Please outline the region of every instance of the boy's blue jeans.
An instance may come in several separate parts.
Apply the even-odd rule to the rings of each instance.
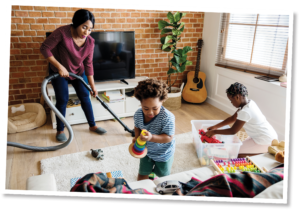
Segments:
[[[72,85],[74,88],[78,97],[81,102],[81,106],[87,119],[89,126],[92,127],[96,125],[95,123],[93,111],[91,103],[89,96],[90,94],[88,90],[82,83],[82,82],[77,79],[73,79],[75,80],[69,80]],[[54,89],[56,100],[56,107],[65,118],[67,104],[69,99],[68,80],[62,77],[56,77],[58,78],[52,80],[52,85]],[[57,131],[63,131],[64,129],[64,125],[60,119],[56,116],[57,126]],[[88,82],[87,78],[86,76],[84,72],[81,76],[84,80],[87,84]],[[50,68],[50,74],[51,74],[55,73]]]

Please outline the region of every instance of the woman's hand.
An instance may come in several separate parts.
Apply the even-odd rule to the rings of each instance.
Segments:
[[[95,87],[91,87],[92,91],[90,92],[91,96],[96,97],[98,94],[97,89]]]
[[[142,135],[142,132],[140,135],[140,139],[143,141],[150,141],[152,138],[152,134],[148,131],[144,130],[145,134],[146,135]]]
[[[59,69],[58,67],[58,72],[60,76],[65,78],[69,77],[69,73],[66,68],[62,65],[60,65]]]
[[[211,137],[215,135],[215,131],[214,130],[210,130],[206,132],[206,136],[210,138]]]

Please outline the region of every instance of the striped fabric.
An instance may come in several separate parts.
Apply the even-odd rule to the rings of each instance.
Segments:
[[[203,196],[226,197],[233,197],[252,198],[260,193],[272,185],[283,180],[284,176],[283,172],[284,168],[276,168],[271,170],[267,173],[258,173],[246,172],[226,174],[221,174],[204,181],[203,182],[193,177],[188,183],[181,183],[182,187],[181,191],[184,195],[189,196]],[[177,195],[176,191],[173,195]]]
[[[173,114],[162,106],[160,111],[158,115],[154,117],[151,121],[145,124],[144,123],[144,116],[143,112],[141,108],[137,110],[134,116],[134,120],[135,126],[136,127],[142,130],[142,129],[146,129],[148,131],[152,134],[158,135],[162,134],[166,134],[170,136],[175,134],[175,118]],[[147,156],[153,160],[157,162],[165,162],[169,160],[171,158],[175,151],[175,137],[171,142],[167,143],[163,143],[147,142],[147,147],[148,151]]]
[[[94,46],[94,40],[91,36],[87,36],[85,44],[81,47],[78,47],[73,40],[71,33],[71,25],[67,25],[58,28],[52,32],[50,36],[41,44],[40,50],[44,57],[46,58],[54,56],[57,61],[65,67],[68,71],[81,76],[84,71],[87,76],[94,75],[93,65],[92,60],[93,60]],[[55,72],[58,72],[57,68],[50,64],[50,68]],[[76,79],[71,77],[70,77],[70,79]]]
[[[77,181],[77,183],[71,188],[70,192],[77,192],[98,193],[110,193],[110,191],[114,186],[117,190],[113,193],[128,194],[138,194],[155,195],[159,195],[156,193],[151,193],[149,192],[145,189],[141,188],[135,189],[131,189],[126,180],[122,178],[107,178],[105,174],[100,172],[98,173],[91,173],[86,175]]]
[[[119,171],[113,171],[111,172],[112,178],[124,178],[124,176],[121,170],[117,170]],[[78,180],[82,178],[83,177],[78,177],[74,178],[71,178],[70,183],[71,188],[75,185]]]

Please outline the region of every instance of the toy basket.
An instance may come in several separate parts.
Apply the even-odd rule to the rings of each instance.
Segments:
[[[222,160],[227,161],[233,158],[237,158],[239,151],[240,147],[242,144],[241,140],[235,135],[216,135],[217,139],[225,143],[202,143],[201,138],[199,134],[199,129],[203,129],[206,131],[208,127],[218,124],[222,120],[191,120],[192,127],[193,139],[199,161],[200,161],[201,166],[210,165],[210,159],[217,160]],[[229,126],[225,126],[220,129],[229,128]]]

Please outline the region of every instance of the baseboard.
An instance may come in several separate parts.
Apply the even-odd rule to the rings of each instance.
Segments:
[[[225,105],[222,103],[210,97],[208,97],[206,101],[208,103],[218,108],[218,109],[222,109],[220,110],[224,111],[229,114],[232,115],[235,113],[236,109],[233,108]]]

